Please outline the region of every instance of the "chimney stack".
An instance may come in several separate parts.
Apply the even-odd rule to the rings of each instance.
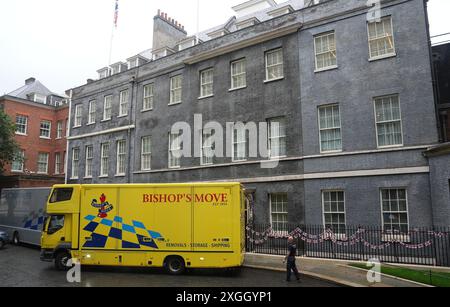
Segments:
[[[184,26],[175,19],[171,17],[166,13],[158,9],[157,14],[154,18],[153,41],[153,50],[159,50],[163,48],[169,48],[173,49],[176,47],[177,43],[187,37],[187,33],[185,30]]]
[[[25,85],[28,85],[33,83],[37,80],[33,77],[29,78],[25,80]]]

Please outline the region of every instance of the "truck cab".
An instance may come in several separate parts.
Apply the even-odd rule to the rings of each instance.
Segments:
[[[64,186],[55,186],[52,190],[47,205],[47,217],[44,224],[41,240],[41,261],[55,262],[55,267],[60,270],[67,269],[68,260],[72,258],[72,250],[78,249],[78,237],[76,234],[79,221],[79,206],[78,201],[73,200],[79,200],[80,186]]]

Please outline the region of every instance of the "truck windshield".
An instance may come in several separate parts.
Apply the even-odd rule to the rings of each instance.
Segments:
[[[55,216],[51,216],[50,219],[48,227],[48,233],[51,234],[55,233],[64,227],[64,215],[53,215]]]
[[[68,201],[72,198],[73,188],[57,188],[56,190],[55,188],[50,199],[50,203],[54,203]]]

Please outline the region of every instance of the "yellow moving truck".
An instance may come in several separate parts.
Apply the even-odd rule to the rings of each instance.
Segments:
[[[58,185],[53,187],[47,206],[47,219],[45,223],[41,243],[41,261],[53,261],[58,269],[66,269],[68,260],[72,258],[77,259],[82,265],[142,267],[164,267],[170,274],[182,274],[186,268],[225,268],[238,267],[243,264],[245,248],[245,202],[244,190],[240,183],[209,183],[204,184],[181,184],[139,185],[135,184],[113,185]]]

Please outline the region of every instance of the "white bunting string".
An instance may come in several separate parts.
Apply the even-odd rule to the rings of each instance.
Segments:
[[[363,236],[367,231],[361,228],[354,234],[348,237],[346,235],[336,234],[329,228],[319,235],[310,234],[305,232],[300,228],[296,228],[291,233],[276,231],[270,227],[266,230],[262,232],[258,232],[247,226],[247,238],[249,242],[257,245],[261,245],[265,243],[270,239],[286,239],[290,237],[301,240],[309,244],[317,245],[329,241],[338,246],[346,247],[355,245],[361,243],[366,247],[372,250],[382,250],[388,248],[394,244],[398,244],[407,249],[423,249],[433,245],[433,240],[429,240],[425,242],[417,244],[410,244],[404,242],[409,240],[408,236],[403,235],[383,234],[381,235],[387,239],[386,241],[380,244],[374,244],[366,240]],[[431,237],[440,238],[447,237],[449,233],[429,231],[427,233]],[[413,230],[409,233],[419,233]]]

